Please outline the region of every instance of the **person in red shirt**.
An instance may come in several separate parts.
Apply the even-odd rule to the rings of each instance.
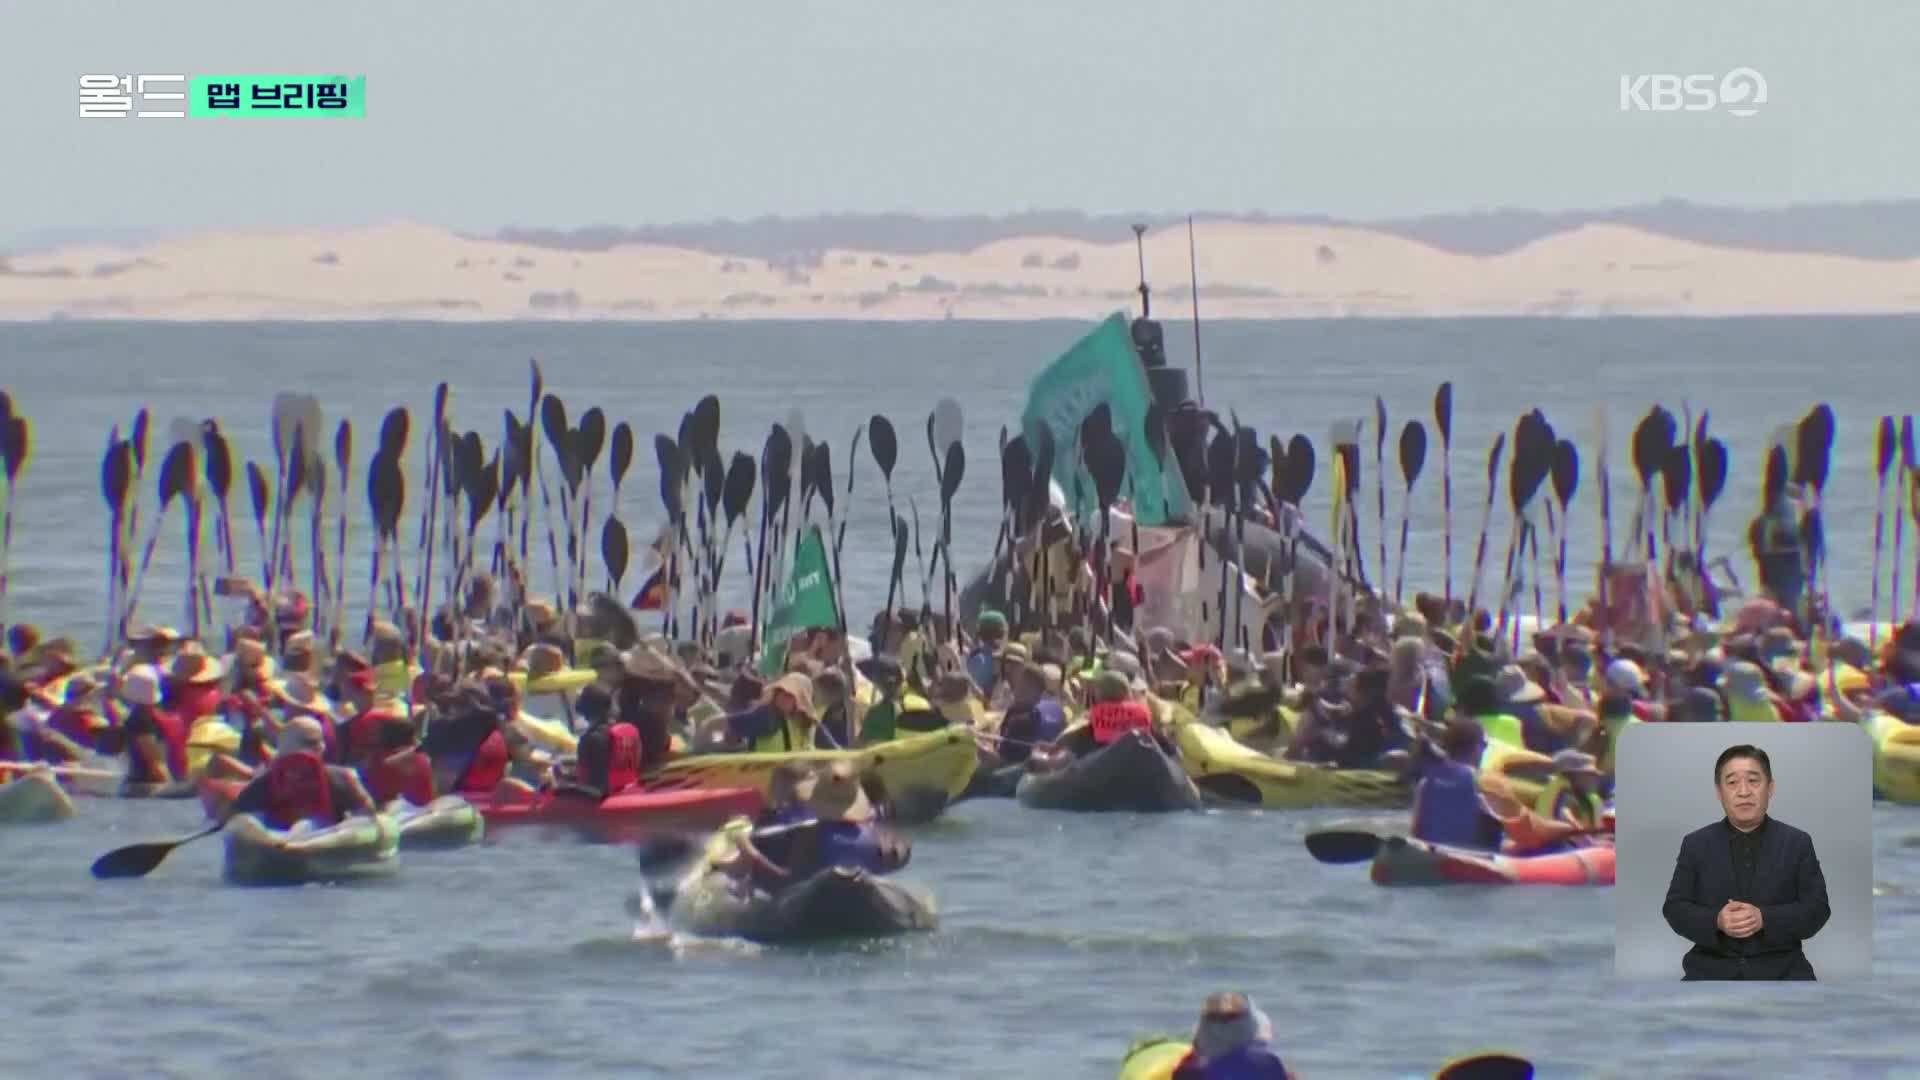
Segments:
[[[384,722],[379,729],[379,749],[361,769],[362,779],[376,804],[384,807],[398,798],[418,807],[427,806],[435,797],[434,781],[431,763],[427,756],[418,750],[414,725],[406,719],[395,717]]]
[[[364,766],[383,751],[382,730],[391,721],[405,719],[395,702],[381,699],[376,692],[377,679],[375,671],[369,666],[351,670],[342,680],[345,694],[343,704],[351,718],[346,725],[345,756],[349,764]]]

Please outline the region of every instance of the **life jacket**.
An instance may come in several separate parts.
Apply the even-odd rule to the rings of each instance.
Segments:
[[[220,711],[225,702],[226,694],[218,684],[178,684],[173,688],[172,707],[174,712],[190,723],[212,716]]]
[[[814,739],[813,726],[806,723],[802,716],[795,714],[776,724],[771,731],[755,740],[749,749],[755,753],[783,753],[814,750]]]
[[[168,769],[175,780],[185,779],[189,774],[188,745],[189,727],[185,720],[172,711],[155,707],[150,710],[156,725],[160,732]]]
[[[267,789],[267,823],[280,830],[290,829],[300,822],[312,820],[330,827],[338,821],[332,797],[330,778],[326,764],[318,754],[309,750],[278,755],[267,767],[265,774]]]
[[[1264,1040],[1253,1040],[1202,1064],[1193,1050],[1179,1063],[1173,1074],[1173,1080],[1288,1080],[1288,1073],[1283,1063]]]
[[[608,726],[609,739],[606,794],[611,796],[639,785],[642,767],[642,754],[640,733],[633,724],[622,721]]]
[[[475,750],[464,772],[454,786],[455,793],[490,795],[506,777],[511,761],[503,736],[497,730],[488,734]]]
[[[1729,720],[1744,722],[1779,722],[1784,718],[1771,699],[1756,700],[1742,697],[1732,697],[1728,703]]]
[[[1601,822],[1602,801],[1597,794],[1589,794],[1583,797],[1573,790],[1571,784],[1565,776],[1556,775],[1543,789],[1534,806],[1534,811],[1541,817],[1551,821],[1561,820],[1560,812],[1563,808],[1572,810],[1574,818],[1583,826],[1589,828],[1598,828]]]
[[[1150,709],[1140,702],[1130,701],[1106,702],[1093,705],[1088,711],[1088,723],[1095,743],[1104,746],[1112,743],[1131,731],[1152,732],[1153,718]]]
[[[1470,848],[1485,848],[1488,835],[1475,770],[1468,764],[1456,761],[1431,762],[1416,789],[1414,830],[1416,838],[1431,843]]]
[[[1507,713],[1498,713],[1481,716],[1476,718],[1484,730],[1487,740],[1500,742],[1510,747],[1523,749],[1527,747],[1524,735],[1524,728],[1519,718]]]
[[[403,799],[416,806],[425,806],[434,800],[433,776],[430,763],[425,754],[415,751],[396,759],[392,755],[376,756],[361,768],[361,775],[376,805],[384,805],[396,799]]]
[[[349,760],[359,763],[365,763],[381,755],[380,744],[380,734],[386,723],[403,718],[398,712],[385,705],[374,705],[348,722],[346,731],[347,753]]]
[[[855,867],[876,874],[885,873],[890,869],[883,860],[878,834],[873,826],[846,822],[829,822],[819,824],[822,831],[823,861],[829,866]]]

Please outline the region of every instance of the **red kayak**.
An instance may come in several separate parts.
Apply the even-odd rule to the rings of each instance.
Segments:
[[[1615,885],[1615,849],[1610,843],[1544,855],[1510,856],[1442,846],[1403,837],[1385,838],[1371,866],[1372,882],[1385,886],[1423,886],[1453,884],[1605,886]]]
[[[717,788],[707,789],[641,790],[618,794],[600,802],[543,793],[530,801],[500,804],[478,796],[462,796],[481,812],[489,830],[510,826],[547,826],[612,842],[632,842],[664,831],[714,829],[733,816],[756,816],[764,807],[763,795],[755,788]],[[209,817],[217,817],[245,786],[245,780],[203,779],[199,785],[199,795]]]
[[[489,829],[511,826],[542,826],[565,829],[610,842],[630,842],[671,830],[715,828],[734,816],[756,816],[766,805],[760,791],[753,788],[718,788],[710,789],[643,790],[624,792],[595,803],[589,799],[544,793],[527,802],[497,803],[475,797],[468,798],[481,812]]]

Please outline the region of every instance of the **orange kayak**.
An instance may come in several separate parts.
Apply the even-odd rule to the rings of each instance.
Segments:
[[[1385,839],[1371,866],[1371,880],[1382,886],[1426,886],[1452,884],[1607,886],[1615,884],[1615,850],[1611,843],[1542,855],[1510,856],[1442,846],[1398,836]]]
[[[766,806],[762,793],[756,788],[733,787],[704,789],[642,790],[620,793],[599,801],[544,792],[527,802],[500,803],[477,797],[468,797],[485,819],[489,830],[513,826],[545,826],[608,842],[630,842],[671,830],[700,830],[716,828],[734,816],[755,816]]]

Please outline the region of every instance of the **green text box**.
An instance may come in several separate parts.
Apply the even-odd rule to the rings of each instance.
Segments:
[[[277,116],[364,118],[366,99],[366,76],[310,75],[229,75],[225,76],[194,76],[191,82],[189,113],[190,117]]]

